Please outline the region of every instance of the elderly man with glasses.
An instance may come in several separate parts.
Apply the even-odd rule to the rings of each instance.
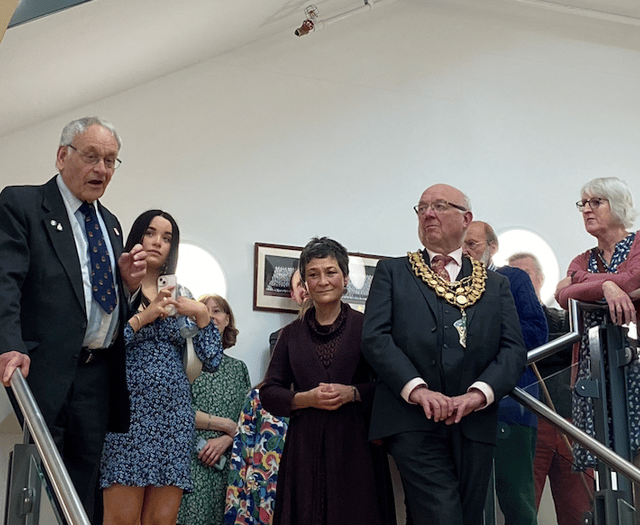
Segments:
[[[481,524],[496,440],[498,401],[514,387],[524,368],[526,353],[508,280],[493,272],[487,272],[484,265],[463,255],[462,246],[466,231],[472,220],[469,201],[461,191],[446,184],[437,184],[424,191],[415,210],[418,216],[418,235],[424,248],[403,257],[379,261],[367,301],[363,332],[363,353],[378,375],[370,428],[370,439],[384,439],[400,471],[410,516],[414,525],[474,525]]]
[[[88,117],[71,122],[63,130],[56,157],[57,175],[41,186],[14,186],[5,188],[0,195],[0,375],[6,387],[18,366],[27,380],[89,517],[95,523],[101,521],[100,511],[93,517],[94,498],[104,437],[107,430],[125,432],[129,423],[129,400],[126,382],[123,328],[129,317],[132,297],[146,271],[145,253],[139,245],[128,253],[123,253],[122,230],[117,218],[99,203],[120,161],[118,157],[120,140],[114,128],[99,117]]]
[[[508,396],[499,401],[499,428],[497,448],[494,455],[496,490],[499,504],[505,518],[505,525],[537,525],[537,511],[533,472],[533,466],[536,444],[537,417]],[[464,243],[464,252],[473,258],[482,262],[488,269],[499,273],[509,279],[510,289],[514,299],[526,349],[531,350],[547,342],[548,330],[546,318],[531,280],[527,273],[520,269],[508,266],[497,268],[493,262],[493,257],[498,251],[498,239],[493,228],[487,222],[473,221],[467,231]],[[518,382],[519,386],[538,398],[538,388],[536,376],[531,368],[527,367]]]

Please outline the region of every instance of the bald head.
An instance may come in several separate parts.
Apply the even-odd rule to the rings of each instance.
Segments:
[[[514,267],[519,268],[528,274],[532,282],[537,296],[541,301],[541,290],[544,283],[544,274],[540,263],[536,256],[528,252],[521,252],[514,254],[508,258],[508,265]]]
[[[498,239],[493,229],[488,223],[480,221],[473,221],[467,230],[464,242],[464,252],[473,258],[484,263],[487,267],[492,261],[492,258],[498,250]]]
[[[448,254],[461,247],[466,231],[473,217],[470,208],[469,200],[460,190],[445,184],[436,184],[426,189],[420,198],[418,205],[420,210],[418,214],[418,234],[423,245],[434,252],[444,254]]]

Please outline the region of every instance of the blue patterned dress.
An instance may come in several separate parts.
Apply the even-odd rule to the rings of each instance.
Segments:
[[[637,451],[640,447],[640,362],[636,359],[630,363],[627,373],[627,395],[629,403],[628,411],[631,451]],[[608,310],[582,311],[583,332],[579,345],[577,380],[591,379],[589,337],[589,329],[593,327],[611,323]],[[574,424],[591,436],[595,436],[594,419],[594,406],[591,398],[579,396],[573,389],[572,402],[572,417]],[[626,260],[636,236],[636,233],[630,233],[626,238],[617,243],[610,264],[604,267],[607,273],[617,273],[618,265]],[[597,466],[595,458],[590,452],[573,442],[574,470],[583,470]],[[597,257],[592,253],[589,258],[588,269],[589,273],[599,273]],[[611,442],[605,445],[612,446]]]
[[[127,382],[131,398],[131,412],[130,429],[126,434],[107,433],[102,457],[100,487],[105,488],[115,483],[127,486],[176,486],[188,492],[193,488],[190,470],[191,455],[195,445],[195,418],[191,403],[190,385],[183,369],[182,356],[187,343],[180,334],[175,316],[163,320],[159,319],[141,328],[136,334],[128,323],[125,330]],[[196,353],[203,363],[203,369],[213,371],[219,365],[223,352],[219,331],[212,321],[192,339]]]

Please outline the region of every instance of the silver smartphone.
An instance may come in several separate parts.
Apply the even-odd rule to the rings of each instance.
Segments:
[[[178,292],[177,282],[177,278],[175,274],[169,274],[167,275],[162,275],[158,278],[157,285],[158,291],[169,287],[173,287],[171,294],[171,298],[176,301]],[[169,315],[173,316],[176,312],[176,309],[174,305],[168,305],[167,308]]]

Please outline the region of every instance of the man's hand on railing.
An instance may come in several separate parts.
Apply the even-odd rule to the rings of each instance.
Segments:
[[[4,386],[9,388],[12,375],[16,367],[20,367],[23,376],[26,378],[28,374],[30,365],[30,359],[28,355],[15,351],[11,351],[1,354],[0,355],[0,377]]]

